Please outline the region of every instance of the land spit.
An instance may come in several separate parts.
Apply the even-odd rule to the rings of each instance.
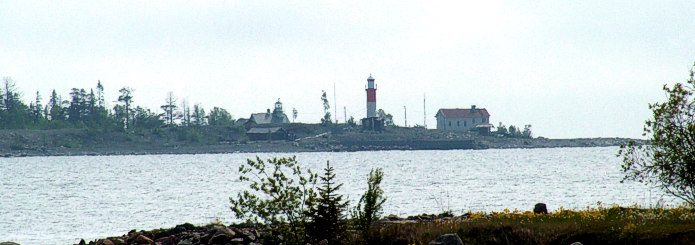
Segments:
[[[420,128],[387,127],[383,132],[366,132],[354,127],[326,127],[314,124],[291,124],[286,127],[292,134],[292,140],[271,140],[249,141],[244,128],[201,126],[203,127],[177,127],[135,132],[103,132],[85,129],[27,130],[0,130],[0,157],[32,156],[106,155],[177,154],[235,153],[242,152],[315,152],[394,150],[431,150],[476,149],[543,148],[566,147],[594,147],[617,146],[633,140],[643,144],[645,141],[623,138],[602,138],[550,139],[541,137],[531,138],[516,138],[497,135],[482,136],[472,132],[454,132]]]

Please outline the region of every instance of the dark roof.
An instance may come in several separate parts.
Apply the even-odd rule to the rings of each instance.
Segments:
[[[234,128],[235,127],[241,126],[246,124],[246,123],[250,120],[241,118],[237,120],[236,120],[234,124]]]
[[[247,134],[260,134],[275,133],[280,131],[284,131],[285,130],[279,127],[271,127],[269,128],[252,128],[247,131]]]
[[[250,116],[249,120],[254,122],[257,124],[270,124],[272,121],[272,114],[268,113],[254,113]]]
[[[254,113],[250,115],[249,121],[250,121],[260,125],[263,124],[283,124],[290,123],[289,119],[287,117],[284,113]]]
[[[440,109],[437,113],[435,117],[439,117],[441,113],[441,115],[446,118],[461,118],[484,117],[489,117],[490,115],[486,109],[484,108],[477,108],[475,109]]]

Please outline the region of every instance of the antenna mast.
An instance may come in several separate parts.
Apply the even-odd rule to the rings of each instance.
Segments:
[[[427,118],[426,115],[426,94],[423,94],[423,124],[425,129],[427,128],[426,119]]]
[[[405,123],[405,127],[409,126],[407,124],[407,110],[405,104],[404,107],[404,113]]]

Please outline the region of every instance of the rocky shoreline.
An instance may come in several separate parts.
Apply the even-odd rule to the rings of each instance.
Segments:
[[[132,230],[126,234],[120,236],[98,239],[87,242],[83,239],[75,245],[114,245],[137,244],[176,245],[228,244],[250,245],[271,244],[275,244],[281,235],[266,228],[254,227],[234,224],[227,226],[220,224],[212,224],[204,226],[196,226],[186,223],[167,229],[157,229],[149,231],[140,231]],[[458,222],[468,220],[470,215],[463,215],[459,216],[447,215],[422,214],[405,218],[398,217],[394,215],[388,216],[377,222],[377,226],[384,226],[422,222],[431,223],[452,222],[450,221]]]
[[[191,141],[164,134],[111,132],[101,133],[78,129],[44,130],[0,130],[0,157],[52,156],[112,155],[189,154],[244,153],[279,152],[338,152],[396,150],[432,150],[477,149],[547,148],[570,147],[594,147],[617,146],[633,141],[644,144],[643,140],[620,138],[592,138],[570,139],[524,138],[511,138],[495,136],[481,136],[465,133],[412,128],[393,128],[380,133],[367,133],[356,131],[351,131],[336,133],[324,132],[319,129],[311,129],[297,136],[307,136],[288,141],[246,141],[237,131],[230,129],[211,130],[204,135],[202,140]]]

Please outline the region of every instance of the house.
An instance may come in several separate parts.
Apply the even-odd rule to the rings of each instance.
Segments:
[[[489,119],[490,115],[485,108],[477,108],[473,104],[470,109],[440,109],[435,116],[437,120],[437,129],[440,130],[464,131],[477,130],[488,130],[491,126]]]
[[[252,125],[269,125],[286,124],[290,123],[289,119],[285,114],[283,110],[282,104],[279,99],[275,104],[275,109],[271,112],[268,108],[266,113],[255,113],[251,114],[251,115],[246,123],[247,125],[251,124]]]
[[[288,135],[287,131],[280,127],[271,127],[267,128],[252,128],[247,131],[247,135],[249,139],[253,141],[266,140],[284,140],[288,139]]]

